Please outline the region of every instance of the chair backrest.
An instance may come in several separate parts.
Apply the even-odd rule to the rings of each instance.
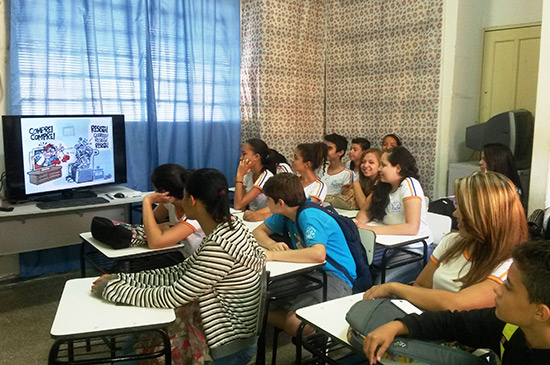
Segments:
[[[265,363],[266,341],[266,337],[265,333],[266,329],[269,300],[268,285],[269,280],[269,273],[264,267],[262,271],[260,279],[261,291],[260,306],[259,310],[256,330],[256,334],[258,337],[257,349],[256,354],[256,365],[264,365]]]
[[[436,246],[440,242],[444,235],[450,232],[452,222],[451,218],[445,215],[438,214],[430,212],[427,212],[427,223],[432,233],[433,237],[433,242]]]
[[[376,236],[374,232],[370,230],[361,228],[359,229],[358,229],[362,245],[363,245],[367,254],[367,261],[369,265],[371,265],[373,261],[374,247]]]

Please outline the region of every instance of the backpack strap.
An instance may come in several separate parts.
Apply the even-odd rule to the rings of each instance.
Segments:
[[[311,208],[320,210],[332,217],[331,213],[320,205],[316,203],[310,201],[306,201],[299,207],[296,213],[296,224],[298,232],[305,242],[305,237],[299,223],[299,219],[298,218],[301,212],[305,209]],[[326,253],[325,260],[338,270],[343,274],[344,274],[349,281],[352,285],[352,288],[355,284],[355,280],[351,276],[346,268],[341,265],[334,260]]]
[[[500,343],[500,359],[502,360],[504,353],[505,349],[504,345],[509,341],[518,328],[518,326],[507,323],[506,323],[502,331],[502,335]]]

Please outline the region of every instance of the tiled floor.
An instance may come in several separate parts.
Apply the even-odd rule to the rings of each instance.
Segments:
[[[80,272],[71,272],[63,274],[52,275],[26,280],[16,280],[0,282],[0,365],[12,365],[47,364],[49,350],[53,342],[49,333],[65,281],[79,277]],[[277,365],[295,364],[295,348],[288,335],[282,334],[279,339],[279,347],[277,355]],[[271,364],[271,347],[273,328],[267,327],[267,354],[266,363]]]

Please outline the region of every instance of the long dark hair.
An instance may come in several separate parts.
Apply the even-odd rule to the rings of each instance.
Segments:
[[[182,166],[178,164],[173,164],[163,164],[156,167],[151,174],[150,179],[157,192],[168,192],[170,196],[180,200],[183,199],[185,185],[187,179],[192,172],[191,170],[187,170]]]
[[[279,164],[283,163],[288,164],[288,162],[286,158],[280,153],[274,149],[269,149],[269,151],[266,160],[266,168],[270,171],[275,175],[277,173],[277,169],[279,165]]]
[[[318,167],[322,167],[324,172],[325,165],[327,158],[328,152],[328,148],[326,144],[321,142],[314,143],[309,143],[299,144],[297,147],[301,154],[303,162],[312,162],[312,169],[315,171]]]
[[[210,168],[202,168],[191,174],[187,180],[185,190],[196,199],[200,200],[204,205],[207,211],[211,216],[213,220],[219,223],[228,222],[231,228],[231,222],[230,205],[228,191],[228,184],[224,175],[218,170]]]
[[[254,153],[259,154],[261,159],[261,163],[263,167],[262,171],[266,169],[268,164],[267,159],[269,153],[269,149],[268,146],[263,140],[255,138],[251,138],[253,139],[248,139],[246,142],[251,148]]]
[[[501,173],[509,178],[514,184],[519,191],[522,191],[522,187],[514,160],[514,157],[511,151],[506,145],[499,143],[491,143],[483,146],[483,152],[485,161],[487,165],[487,170]]]
[[[389,149],[384,152],[387,156],[388,160],[392,166],[399,164],[401,168],[399,173],[402,177],[401,181],[408,177],[418,179],[418,169],[416,165],[416,161],[414,157],[405,147],[398,146]],[[390,183],[381,182],[376,184],[372,194],[372,200],[368,211],[371,218],[372,219],[382,220],[386,214],[386,206],[390,203],[389,194],[392,187]]]

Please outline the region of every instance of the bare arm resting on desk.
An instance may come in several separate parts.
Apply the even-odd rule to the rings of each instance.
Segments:
[[[286,243],[282,242],[277,242],[269,237],[274,233],[263,223],[258,226],[258,227],[254,229],[253,234],[257,241],[260,246],[265,249],[271,251],[282,251],[290,249]]]
[[[359,219],[359,213],[358,216],[358,222],[357,227],[367,229],[374,231],[376,234],[387,235],[414,235],[418,234],[420,225],[422,201],[419,199],[408,199],[403,201],[403,204],[405,212],[405,223],[399,224],[379,226],[368,226]]]
[[[324,244],[315,244],[309,247],[301,249],[289,249],[285,242],[276,242],[269,237],[272,233],[263,222],[262,224],[255,229],[253,233],[260,246],[268,250],[265,253],[268,261],[277,261],[307,263],[325,262],[326,250]]]
[[[444,291],[431,288],[431,282],[429,287],[424,286],[428,284],[427,277],[431,273],[432,278],[437,264],[430,261],[419,276],[414,286],[407,285],[399,283],[388,283],[374,286],[364,293],[364,299],[369,299],[395,296],[407,300],[413,304],[423,309],[435,311],[438,310],[465,310],[490,307],[494,306],[495,293],[492,289],[499,284],[491,279],[487,279],[457,292]]]

